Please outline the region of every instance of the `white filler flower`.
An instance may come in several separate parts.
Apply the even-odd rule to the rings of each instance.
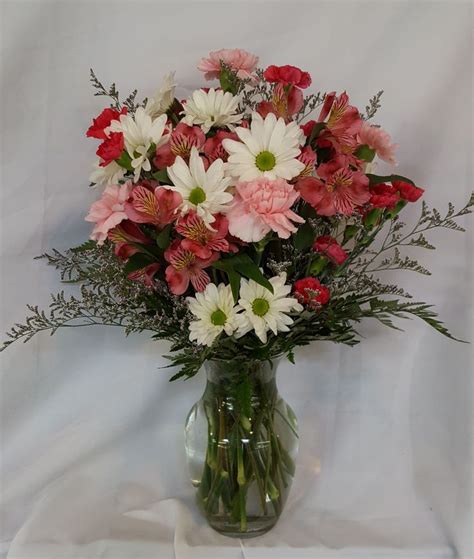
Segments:
[[[151,171],[151,165],[148,157],[152,145],[158,147],[167,142],[170,136],[164,134],[167,118],[165,113],[154,120],[146,113],[144,107],[139,107],[133,116],[129,114],[121,115],[119,121],[116,120],[112,121],[107,131],[116,132],[122,132],[124,136],[125,147],[131,159],[131,165],[135,171],[134,176],[134,183],[139,180],[141,170],[147,171]]]
[[[197,318],[190,323],[190,330],[189,339],[203,345],[210,346],[217,337],[224,331],[227,335],[231,336],[237,327],[236,316],[236,309],[230,285],[219,284],[218,288],[215,284],[210,283],[202,293],[196,293],[195,297],[188,297],[187,300],[191,313]]]
[[[175,72],[171,72],[164,77],[161,87],[156,92],[154,96],[149,98],[145,106],[145,111],[151,118],[155,118],[165,113],[171,106],[175,97],[175,90],[176,84],[174,80]]]
[[[294,122],[286,124],[283,118],[277,118],[272,112],[263,119],[258,113],[253,112],[250,128],[237,127],[235,131],[241,141],[229,139],[224,139],[222,145],[229,154],[227,169],[230,175],[242,181],[250,181],[263,176],[271,180],[278,178],[289,180],[299,175],[306,166],[296,158],[300,153],[300,145],[304,138],[304,134],[298,125]]]
[[[266,288],[251,280],[242,279],[237,310],[244,310],[237,315],[238,323],[237,337],[242,336],[253,329],[262,343],[267,343],[267,331],[271,330],[276,336],[279,331],[284,332],[289,331],[289,325],[293,324],[293,319],[285,313],[293,311],[301,312],[303,308],[295,298],[286,296],[291,292],[291,285],[285,285],[286,279],[286,272],[270,279],[274,292],[272,293]]]
[[[177,192],[184,198],[179,210],[184,214],[191,210],[195,210],[197,214],[208,226],[215,220],[214,215],[225,210],[227,206],[232,200],[233,196],[226,190],[231,182],[231,178],[224,176],[224,162],[220,159],[215,160],[206,171],[202,160],[197,149],[193,147],[191,151],[189,167],[181,156],[176,157],[175,163],[166,170],[174,185],[163,185],[163,187]]]
[[[191,96],[184,105],[184,117],[181,121],[190,126],[196,124],[201,126],[202,130],[206,133],[214,126],[222,127],[234,124],[241,121],[242,115],[236,113],[240,99],[229,92],[225,92],[211,88],[208,92],[202,90],[195,90]]]

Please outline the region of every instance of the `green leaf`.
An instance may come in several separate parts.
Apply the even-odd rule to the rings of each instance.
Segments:
[[[410,179],[406,177],[399,175],[392,175],[382,176],[368,173],[370,174],[365,175],[369,178],[369,186],[373,186],[382,183],[388,182],[390,183],[394,181],[401,181],[406,182],[410,184],[415,185],[415,183]]]
[[[311,276],[318,276],[321,272],[327,265],[329,261],[326,257],[322,256],[318,256],[311,264],[310,269],[309,267],[309,272]]]
[[[273,293],[273,286],[263,274],[255,262],[246,254],[240,254],[224,259],[222,259],[212,264],[213,267],[224,271],[228,273],[229,271],[235,271],[246,278],[250,279],[263,286]]]
[[[152,259],[148,255],[140,253],[136,253],[129,258],[124,268],[124,271],[126,275],[136,271],[145,267],[151,263]]]
[[[169,177],[166,169],[162,169],[152,174],[153,178],[162,184],[171,184],[171,181]]]
[[[235,72],[233,72],[230,68],[222,67],[219,78],[221,87],[224,92],[231,92],[234,96],[237,92],[239,80]]]
[[[368,145],[365,144],[360,146],[359,147],[354,153],[355,156],[359,159],[369,162],[373,161],[374,158],[376,154],[376,151],[368,146]]]
[[[300,226],[297,231],[293,236],[293,244],[296,249],[302,251],[312,246],[315,237],[315,233],[312,227],[309,223],[310,222],[306,222]]]
[[[392,219],[407,205],[407,201],[403,200],[400,200],[393,208],[386,211],[385,214],[388,219]]]
[[[368,212],[365,216],[363,222],[364,220],[364,225],[366,229],[372,229],[377,223],[378,222],[383,211],[381,208],[374,208]]]
[[[127,151],[124,150],[119,158],[115,160],[118,165],[124,168],[129,171],[134,171],[134,170],[131,164],[132,159],[131,158]]]
[[[360,228],[356,225],[349,225],[345,228],[344,232],[343,243],[344,244],[347,242],[355,236],[359,229]]]
[[[171,225],[167,225],[156,237],[156,245],[163,250],[167,249],[170,243],[170,239]]]
[[[238,273],[232,270],[229,270],[226,272],[228,277],[231,288],[233,295],[234,301],[237,302],[239,298],[240,289],[241,277]]]
[[[71,247],[70,251],[76,254],[89,251],[89,250],[93,250],[97,245],[96,241],[92,240],[88,240],[80,245],[72,248]]]

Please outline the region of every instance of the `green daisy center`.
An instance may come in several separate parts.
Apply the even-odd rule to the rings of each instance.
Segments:
[[[218,309],[212,313],[211,316],[211,321],[213,325],[218,326],[222,326],[226,323],[227,317],[226,315],[222,310]]]
[[[204,190],[200,187],[198,186],[194,188],[193,188],[189,194],[189,200],[192,204],[197,205],[203,203],[206,199],[206,194]]]
[[[267,300],[263,298],[257,298],[253,301],[252,306],[252,310],[254,314],[260,317],[262,317],[268,313],[270,306]]]
[[[268,151],[261,151],[256,157],[255,161],[256,165],[260,171],[269,171],[275,167],[276,161],[274,154]]]

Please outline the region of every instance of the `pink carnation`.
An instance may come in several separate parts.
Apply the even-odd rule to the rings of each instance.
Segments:
[[[236,185],[236,193],[231,207],[227,215],[229,222],[229,230],[230,234],[246,242],[258,242],[271,230],[275,231],[280,238],[287,238],[297,229],[292,222],[301,223],[305,220],[292,211],[291,207],[299,196],[292,186],[283,179],[271,180],[263,177],[249,182],[241,182]]]
[[[397,144],[392,144],[390,136],[386,131],[381,128],[376,126],[372,126],[366,122],[364,122],[358,134],[358,141],[362,144],[368,145],[370,148],[375,150],[378,157],[383,160],[392,165],[396,165],[395,152],[398,146]]]
[[[221,61],[237,72],[237,76],[242,79],[256,79],[254,72],[258,62],[258,57],[242,49],[222,49],[218,51],[210,52],[208,58],[202,58],[197,67],[200,71],[204,72],[205,79],[209,80],[219,78],[221,71]]]
[[[106,187],[102,195],[101,199],[93,203],[88,214],[84,220],[96,223],[90,238],[101,244],[106,240],[108,232],[122,221],[128,218],[125,212],[125,204],[129,197],[132,189],[132,184],[128,182],[120,186],[116,185],[110,185]]]

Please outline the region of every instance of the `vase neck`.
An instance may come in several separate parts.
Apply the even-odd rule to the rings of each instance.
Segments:
[[[270,361],[251,361],[233,360],[229,361],[219,360],[210,360],[205,363],[205,368],[207,376],[207,382],[220,386],[230,386],[241,382],[244,378],[249,380],[253,384],[275,384],[276,380],[276,370],[279,364],[280,358]]]

